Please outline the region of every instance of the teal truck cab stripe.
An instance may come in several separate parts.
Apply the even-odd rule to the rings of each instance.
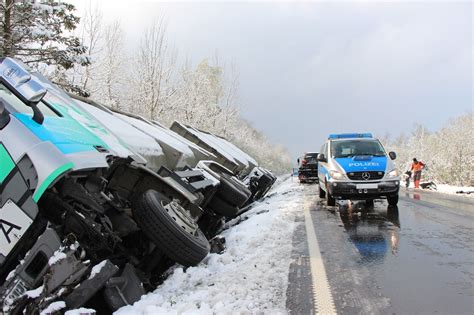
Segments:
[[[71,162],[69,162],[56,169],[56,170],[51,173],[35,191],[33,195],[33,201],[38,202],[41,197],[44,193],[51,185],[53,183],[54,183],[57,178],[74,167],[74,164]]]
[[[13,161],[3,145],[1,143],[0,146],[0,185],[14,168],[16,166],[15,165],[14,161]]]
[[[49,141],[55,145],[62,153],[67,154],[89,151],[95,151],[95,146],[107,147],[107,145],[99,138],[91,132],[86,129],[79,123],[71,118],[61,117],[46,117],[42,125],[36,123],[31,117],[31,115],[20,113],[15,113],[14,116],[42,141]]]

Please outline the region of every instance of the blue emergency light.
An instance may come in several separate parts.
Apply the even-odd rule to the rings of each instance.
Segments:
[[[372,134],[370,133],[346,133],[344,134],[330,134],[328,138],[329,139],[336,139],[353,138],[373,138]]]

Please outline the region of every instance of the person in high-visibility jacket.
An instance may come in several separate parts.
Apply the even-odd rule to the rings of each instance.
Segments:
[[[413,162],[411,168],[412,173],[413,171],[413,177],[415,188],[419,188],[420,181],[421,179],[421,174],[422,170],[425,166],[425,164],[415,158],[413,158]]]

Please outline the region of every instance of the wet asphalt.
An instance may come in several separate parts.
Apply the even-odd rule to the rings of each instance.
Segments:
[[[341,314],[474,314],[474,198],[441,194],[434,192],[414,190],[401,190],[398,207],[389,207],[385,201],[376,201],[372,207],[361,201],[339,202],[336,207],[328,207],[317,196],[318,185],[306,185],[304,193],[311,215],[337,312]],[[293,262],[290,267],[289,282],[287,293],[287,308],[291,314],[314,314],[306,233],[304,224],[299,224],[293,238]],[[304,217],[297,217],[297,221],[304,221]]]

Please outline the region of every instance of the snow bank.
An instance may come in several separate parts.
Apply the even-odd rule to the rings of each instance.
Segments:
[[[132,306],[123,307],[115,314],[179,314],[248,313],[261,312],[275,314],[286,313],[285,300],[292,246],[292,235],[296,224],[294,220],[302,206],[299,196],[304,188],[289,178],[272,191],[266,199],[256,205],[243,216],[249,219],[227,229],[223,234],[226,238],[227,249],[224,254],[211,254],[199,266],[186,269],[177,267],[165,282],[153,292],[146,295]],[[235,219],[231,224],[239,220]]]
[[[466,186],[456,186],[445,184],[436,184],[436,190],[426,189],[422,189],[422,191],[428,191],[449,194],[474,198],[474,187]],[[410,189],[414,189],[414,185],[413,181],[411,181],[409,187]],[[406,181],[401,181],[401,185],[402,187],[406,187],[405,185]],[[472,192],[470,194],[466,193],[468,192]],[[459,192],[464,192],[462,193],[457,193]]]
[[[464,196],[474,197],[474,187],[464,186],[455,186],[444,184],[437,184],[437,191],[443,193],[459,195]],[[460,191],[462,191],[465,193],[456,193]],[[473,192],[469,194],[465,192]]]

